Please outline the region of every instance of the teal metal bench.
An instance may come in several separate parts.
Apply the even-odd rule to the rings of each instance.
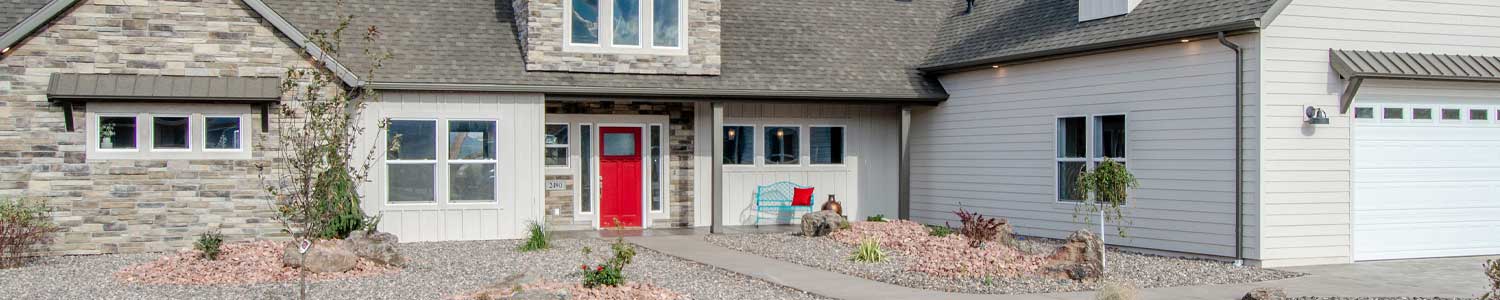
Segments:
[[[811,198],[806,206],[793,205],[793,198],[795,194],[795,189],[800,188],[813,188],[809,186],[805,186],[790,182],[785,181],[763,186],[759,186],[754,194],[757,216],[755,223],[758,224],[763,219],[780,219],[780,212],[789,212],[794,216],[798,211],[813,212],[813,200],[817,198],[809,194]],[[767,212],[774,213],[769,217],[765,216]]]

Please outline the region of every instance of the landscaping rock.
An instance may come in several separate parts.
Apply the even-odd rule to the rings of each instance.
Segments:
[[[1094,234],[1087,230],[1079,230],[1068,237],[1065,244],[1055,250],[1048,256],[1044,265],[1049,272],[1055,276],[1075,280],[1084,280],[1096,278],[1100,275],[1103,268],[1100,258],[1101,243]]]
[[[1284,300],[1288,298],[1284,290],[1280,288],[1257,288],[1251,291],[1241,298],[1241,300]]]
[[[803,236],[816,237],[825,236],[832,233],[847,227],[847,220],[842,216],[833,211],[827,210],[803,214],[801,226]]]
[[[395,235],[384,232],[367,232],[360,229],[350,233],[348,237],[344,239],[345,247],[353,251],[358,257],[365,258],[380,264],[395,266],[405,266],[406,260],[397,250],[398,239]]]
[[[298,252],[298,246],[294,243],[287,243],[283,250],[282,262],[285,266],[296,267],[302,267],[309,271],[316,273],[332,273],[345,272],[353,269],[358,262],[359,258],[354,252],[347,248],[343,242],[325,240],[321,241],[315,241],[305,254],[305,260],[302,254]]]

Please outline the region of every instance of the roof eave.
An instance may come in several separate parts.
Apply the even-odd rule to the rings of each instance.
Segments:
[[[362,80],[353,72],[340,63],[336,58],[328,54],[316,45],[310,42],[306,35],[261,0],[243,0],[243,2],[299,47],[303,48],[315,61],[322,62],[323,66],[334,73],[347,87],[354,88],[365,86],[366,82]]]
[[[981,68],[995,65],[1031,61],[1036,61],[1102,51],[1112,51],[1124,48],[1130,48],[1161,43],[1165,41],[1174,41],[1185,38],[1204,36],[1221,32],[1236,32],[1259,29],[1262,25],[1259,19],[1249,19],[1215,26],[1192,29],[1126,39],[1047,50],[995,56],[950,63],[934,64],[919,66],[917,70],[926,73],[940,74]]]
[[[9,49],[13,47],[28,36],[54,18],[72,6],[78,0],[54,0],[49,2],[37,11],[25,18],[20,22],[9,30],[0,34],[0,50]],[[2,55],[7,53],[0,53]]]
[[[378,90],[493,92],[538,93],[553,95],[623,97],[643,97],[673,99],[719,100],[775,100],[798,101],[854,101],[896,103],[938,103],[946,100],[949,96],[942,94],[930,95],[901,95],[821,91],[734,90],[712,89],[687,89],[569,86],[442,83],[377,82],[369,82],[367,87]]]

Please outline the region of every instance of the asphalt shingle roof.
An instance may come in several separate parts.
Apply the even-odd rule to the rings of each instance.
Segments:
[[[50,1],[48,0],[0,0],[0,34],[7,32],[27,17],[34,13]]]
[[[1063,49],[1096,45],[1173,33],[1241,24],[1261,18],[1278,1],[1274,0],[1143,0],[1130,14],[1078,23],[1078,0],[977,0],[974,11],[966,15],[958,14],[947,19],[934,42],[924,68],[937,68],[975,63],[997,63],[993,59],[1016,58]],[[952,1],[956,11],[962,11],[963,1]]]
[[[937,28],[951,8],[948,0],[727,0],[721,5],[722,75],[714,76],[607,74],[526,71],[520,43],[517,37],[510,0],[348,0],[344,10],[360,18],[356,23],[377,25],[384,34],[384,44],[397,54],[371,81],[411,83],[447,83],[701,90],[706,94],[724,90],[751,91],[802,91],[886,95],[891,97],[932,99],[946,97],[938,83],[914,70],[923,60]],[[334,27],[333,0],[266,0],[267,4],[303,32]],[[361,58],[346,52],[340,60],[360,74]]]

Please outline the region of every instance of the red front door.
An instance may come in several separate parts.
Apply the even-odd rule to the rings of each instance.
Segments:
[[[600,127],[601,153],[600,157],[601,193],[601,202],[600,226],[607,228],[618,226],[637,227],[642,226],[642,164],[640,146],[642,131],[639,127]]]

